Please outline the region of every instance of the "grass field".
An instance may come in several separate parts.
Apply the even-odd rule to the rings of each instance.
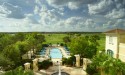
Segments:
[[[47,41],[43,43],[53,43],[51,44],[63,43],[63,37],[67,36],[67,34],[44,34],[46,40]]]
[[[65,43],[63,41],[63,37],[68,36],[68,34],[44,34],[46,41],[47,42],[43,42],[49,44],[50,43],[54,44],[61,43]],[[100,36],[100,40],[98,41],[100,45],[98,48],[100,50],[106,49],[105,48],[105,35],[100,33],[101,34],[97,34]],[[87,34],[81,34],[83,35],[81,36],[87,35]],[[92,34],[88,34],[88,35],[90,35]]]

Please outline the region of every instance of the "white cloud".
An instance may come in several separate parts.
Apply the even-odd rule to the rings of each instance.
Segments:
[[[69,8],[72,9],[78,9],[81,4],[80,2],[69,2],[68,5]]]
[[[0,0],[0,31],[50,31],[74,31],[102,31],[110,28],[121,27],[125,27],[125,12],[125,0],[45,0],[47,1],[43,0]],[[88,4],[88,9],[87,7]]]
[[[40,10],[40,8],[36,5],[34,9],[34,14],[39,14]]]
[[[89,13],[92,14],[96,14],[103,15],[107,18],[115,19],[116,18],[125,18],[125,0],[101,0],[96,3],[92,4],[88,4]]]
[[[94,28],[95,26],[94,27],[95,23],[92,19],[87,19],[85,22],[85,26],[88,28]]]
[[[95,2],[92,0],[47,0],[48,4],[56,8],[61,8],[59,7],[67,6],[68,8],[74,10],[72,9],[77,9],[81,7],[85,4],[89,4]],[[96,3],[96,0],[95,1]]]
[[[12,6],[14,5],[7,3],[2,4],[4,5],[0,5],[1,10],[0,8],[0,14],[6,17],[11,18],[18,18],[16,19],[24,18],[24,14],[22,13],[22,9],[21,8],[17,6]]]
[[[25,19],[24,17],[24,21],[28,23],[29,24],[37,24],[38,22],[36,18],[35,20],[35,16],[32,14],[27,14]]]
[[[67,4],[68,1],[69,3],[69,0],[47,0],[48,4],[56,7],[57,6],[63,6]]]
[[[125,26],[124,27],[125,23],[125,20],[123,19],[118,19],[116,20],[110,20],[103,24],[103,28],[106,29],[121,28],[123,28],[124,30]]]
[[[3,7],[3,5],[0,5],[0,16],[5,16],[5,17],[9,14],[12,12],[10,11],[6,8]]]
[[[125,20],[123,19],[119,19],[115,22],[114,26],[121,28],[125,28]]]
[[[106,15],[105,16],[105,17],[110,18],[125,18],[125,9],[113,9],[111,12]]]
[[[92,14],[105,13],[106,13],[112,9],[113,7],[114,9],[113,5],[113,1],[111,0],[103,0],[94,4],[88,4],[89,13]]]
[[[41,20],[40,18],[40,23],[44,25],[50,25],[56,23],[58,20],[59,22],[59,19],[54,12],[56,11],[54,10],[48,10],[46,11],[42,11],[40,14]]]

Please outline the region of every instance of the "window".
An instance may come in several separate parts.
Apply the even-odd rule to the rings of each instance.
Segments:
[[[107,55],[111,56],[112,58],[113,56],[113,51],[109,49],[107,51]]]
[[[109,44],[113,44],[113,37],[111,36],[109,36]]]

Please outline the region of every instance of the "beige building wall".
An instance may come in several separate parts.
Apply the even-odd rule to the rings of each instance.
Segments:
[[[107,34],[106,37],[106,44],[105,44],[106,46],[105,50],[108,50],[109,49],[113,51],[113,57],[116,58],[117,50],[117,36],[114,34]],[[110,43],[110,37],[112,37],[112,43]]]
[[[119,48],[119,59],[121,59],[124,63],[125,61],[125,43],[120,43]]]

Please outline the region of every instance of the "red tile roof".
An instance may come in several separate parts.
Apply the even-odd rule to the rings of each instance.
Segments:
[[[115,29],[107,31],[104,33],[125,33],[125,30],[121,29]]]

